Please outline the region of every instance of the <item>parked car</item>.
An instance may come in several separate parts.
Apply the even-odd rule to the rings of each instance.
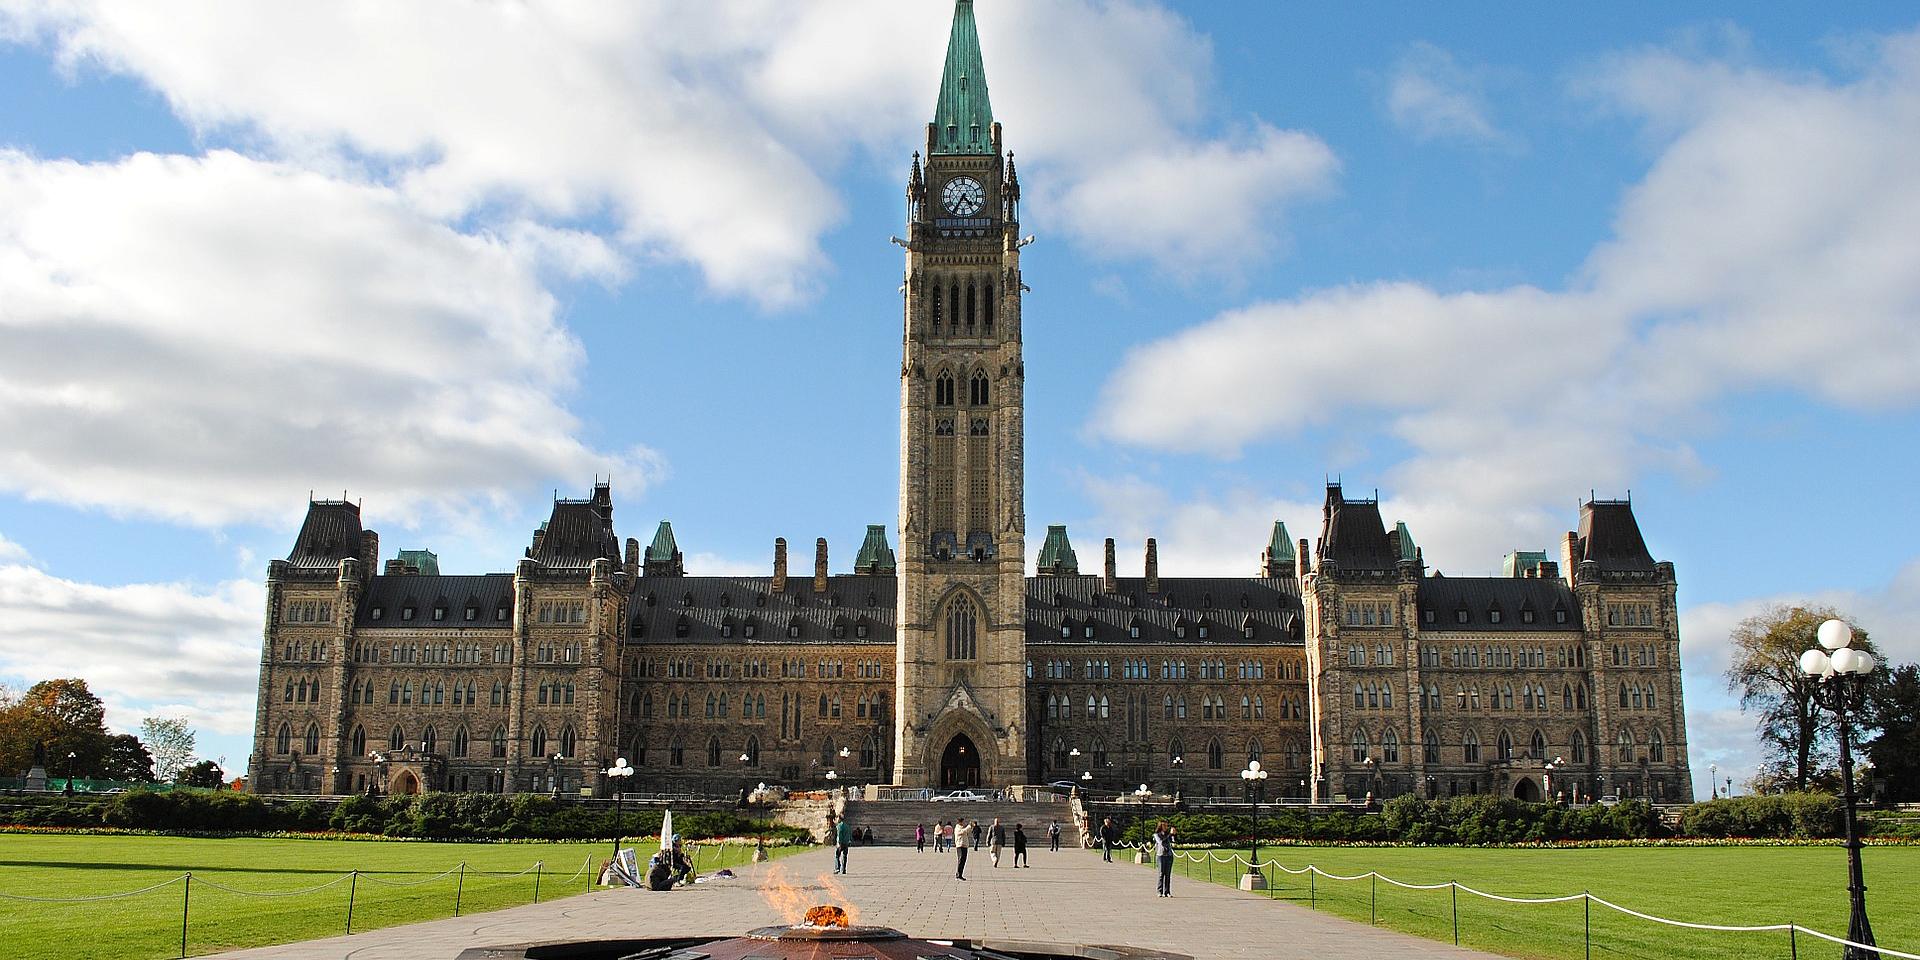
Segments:
[[[1621,802],[1621,798],[1616,795],[1604,795],[1599,798],[1598,803],[1605,807],[1611,807],[1616,806]]]
[[[946,794],[933,797],[935,801],[984,802],[988,799],[984,795],[968,790],[957,790]]]
[[[1052,782],[1045,786],[1053,789],[1071,792],[1077,789],[1079,785],[1072,781],[1061,780]]]

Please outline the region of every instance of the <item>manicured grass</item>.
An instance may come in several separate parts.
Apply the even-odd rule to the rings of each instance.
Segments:
[[[1509,897],[1538,898],[1585,892],[1641,912],[1690,922],[1749,925],[1792,922],[1843,937],[1848,925],[1845,854],[1840,847],[1665,847],[1562,849],[1263,847],[1260,857],[1298,871],[1310,863],[1329,873],[1351,876],[1373,871],[1412,884],[1457,883]],[[1371,880],[1340,881],[1268,870],[1273,897],[1438,940],[1453,940],[1451,890],[1414,891]],[[1585,904],[1516,905],[1494,902],[1462,892],[1457,896],[1460,944],[1516,957],[1582,960],[1587,956]],[[1591,956],[1639,958],[1791,958],[1788,933],[1714,933],[1670,927],[1624,915],[1595,904],[1591,914]],[[1880,945],[1920,953],[1920,847],[1879,847],[1863,851],[1870,917]],[[1197,862],[1182,861],[1175,873],[1233,886],[1239,864]],[[1800,957],[1838,957],[1841,948],[1802,934],[1797,942]]]
[[[587,892],[612,848],[611,842],[532,844],[436,843],[282,839],[202,839],[165,837],[0,835],[0,894],[49,898],[99,897],[175,881],[145,894],[85,903],[40,903],[0,898],[0,953],[9,956],[111,960],[179,957],[185,872],[193,874],[187,929],[190,955],[343,934],[351,887],[354,931],[452,916],[457,896],[462,915],[532,902],[537,870],[541,902]],[[697,866],[703,873],[748,862],[752,848],[730,844],[723,851],[701,846]],[[657,848],[634,843],[642,861]],[[798,848],[772,848],[775,855]]]

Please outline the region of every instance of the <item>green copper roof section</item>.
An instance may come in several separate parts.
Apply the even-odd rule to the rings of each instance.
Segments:
[[[1501,576],[1509,578],[1521,578],[1535,571],[1548,560],[1545,551],[1515,551],[1504,557]]]
[[[1401,520],[1395,524],[1398,537],[1400,554],[1399,559],[1403,561],[1414,561],[1419,559],[1418,549],[1405,522]]]
[[[856,558],[855,569],[857,573],[874,574],[892,574],[896,572],[895,555],[887,541],[886,526],[882,524],[867,525],[865,538]]]
[[[1078,575],[1077,558],[1068,538],[1066,525],[1050,525],[1047,529],[1047,533],[1037,561],[1038,570],[1043,574],[1058,575]]]
[[[1296,559],[1295,547],[1284,522],[1275,520],[1272,536],[1268,550],[1270,556],[1276,560],[1286,560],[1291,561]]]
[[[933,120],[935,131],[932,153],[936,155],[990,155],[995,151],[991,139],[992,116],[982,54],[975,23],[972,0],[957,0],[941,85]]]
[[[647,549],[645,559],[649,561],[671,561],[678,550],[670,522],[663,520],[659,525],[652,543]]]
[[[433,576],[440,576],[436,554],[429,550],[401,550],[398,554],[398,558],[404,566],[418,569],[420,575]]]

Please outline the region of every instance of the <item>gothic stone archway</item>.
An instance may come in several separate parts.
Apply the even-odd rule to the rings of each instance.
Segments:
[[[402,770],[394,776],[390,789],[391,795],[409,796],[419,794],[422,790],[421,782],[418,776],[411,770]]]
[[[939,768],[939,784],[942,789],[963,789],[981,786],[981,760],[979,750],[970,738],[964,733],[957,733],[948,741],[943,750]]]
[[[1540,788],[1531,777],[1522,777],[1517,780],[1514,790],[1514,797],[1525,802],[1536,803],[1541,802],[1543,796]]]

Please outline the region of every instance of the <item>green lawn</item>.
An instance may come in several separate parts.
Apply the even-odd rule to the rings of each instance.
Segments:
[[[1844,849],[1837,847],[1673,847],[1566,849],[1370,848],[1264,847],[1261,856],[1297,870],[1309,864],[1346,877],[1373,871],[1410,884],[1455,882],[1502,896],[1536,898],[1586,892],[1645,913],[1692,922],[1743,925],[1795,922],[1830,934],[1845,935],[1848,917]],[[1434,939],[1452,940],[1451,891],[1413,891],[1367,880],[1339,881],[1269,871],[1272,896],[1365,922],[1373,915],[1381,925]],[[1524,906],[1493,902],[1461,892],[1457,901],[1461,944],[1517,957],[1579,960],[1587,956],[1583,902]],[[1710,933],[1658,925],[1594,905],[1591,917],[1591,956],[1638,958],[1792,958],[1788,933]],[[1870,917],[1880,945],[1920,953],[1920,847],[1880,847],[1863,851]],[[1182,860],[1175,873],[1232,885],[1238,865],[1194,863]],[[1802,957],[1839,957],[1840,947],[1801,935],[1797,947]]]
[[[0,942],[6,955],[97,960],[144,960],[179,956],[185,872],[193,873],[187,930],[190,955],[343,934],[351,887],[354,931],[452,916],[457,896],[462,914],[530,903],[537,876],[541,901],[587,892],[600,863],[611,854],[612,842],[535,844],[433,843],[280,839],[204,839],[164,837],[0,835],[0,906]],[[697,866],[703,872],[747,862],[752,848],[728,845],[723,852],[701,846]],[[7,898],[22,896],[49,898],[99,897],[171,881],[148,893],[87,903],[38,903]],[[643,861],[655,848],[638,846]],[[348,881],[348,871],[361,870],[357,881]]]

